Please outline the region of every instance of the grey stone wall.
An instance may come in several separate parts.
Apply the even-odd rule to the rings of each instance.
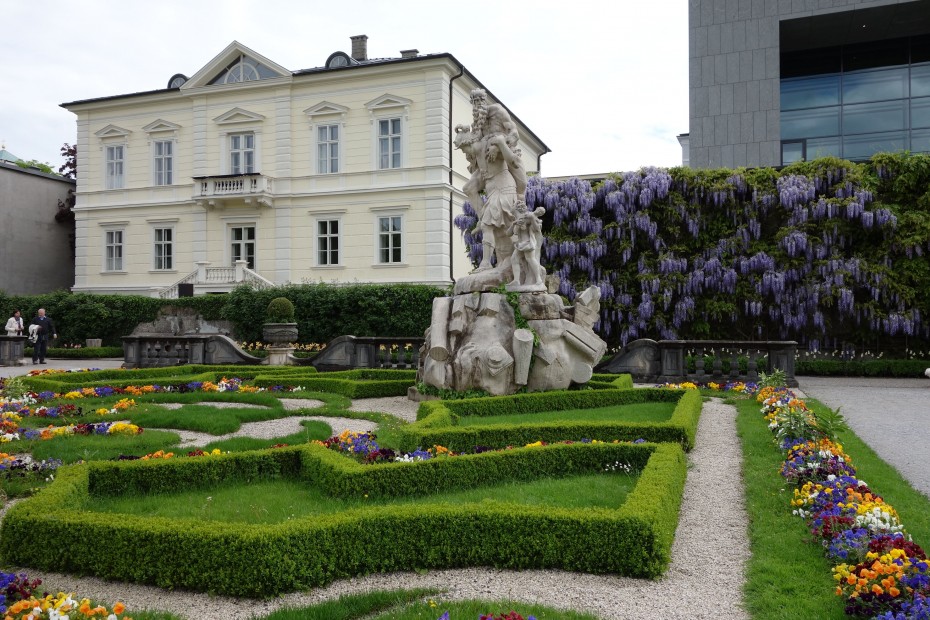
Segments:
[[[689,0],[689,92],[690,166],[697,168],[780,165],[780,78],[779,39],[780,21],[886,5],[906,3],[893,0]]]
[[[10,295],[45,293],[60,289],[69,289],[74,283],[74,267],[69,238],[71,226],[55,222],[58,200],[66,200],[68,190],[74,188],[74,182],[34,170],[23,169],[11,164],[0,163],[0,229],[2,236],[0,243],[0,289]]]

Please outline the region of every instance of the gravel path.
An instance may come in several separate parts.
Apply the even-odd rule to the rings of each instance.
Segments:
[[[799,383],[807,394],[832,408],[839,408],[850,428],[884,460],[897,469],[917,489],[930,498],[930,451],[921,448],[930,445],[930,381],[925,378],[857,378],[835,377],[798,377]]]
[[[447,589],[449,599],[479,598],[486,599],[506,598],[592,612],[607,620],[710,620],[725,617],[731,620],[748,619],[741,605],[741,586],[749,550],[740,467],[741,454],[735,428],[736,409],[715,400],[704,405],[694,450],[689,454],[690,465],[670,569],[664,577],[655,581],[550,570],[515,571],[480,568],[430,571],[424,575],[410,572],[372,575],[335,582],[329,586],[265,601],[253,601],[104,581],[29,570],[28,575],[41,578],[49,588],[73,591],[108,604],[121,599],[130,610],[155,609],[173,612],[185,618],[204,620],[246,620],[285,606],[307,605],[348,593],[395,588],[432,587]]]

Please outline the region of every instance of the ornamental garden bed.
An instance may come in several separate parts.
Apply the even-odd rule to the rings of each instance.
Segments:
[[[640,577],[658,577],[668,564],[686,473],[684,453],[676,444],[575,444],[523,448],[415,462],[366,466],[318,444],[199,458],[124,462],[96,462],[61,469],[55,482],[31,499],[12,508],[4,519],[0,549],[4,562],[21,566],[243,596],[264,596],[328,583],[332,580],[371,572],[484,565],[512,568],[552,567],[596,573],[607,572]],[[205,499],[216,492],[243,496],[254,484],[271,485],[276,480],[280,490],[306,488],[328,501],[303,500],[317,509],[268,524],[191,516],[148,516],[144,507],[125,512],[100,512],[114,498],[143,495],[157,505],[159,496],[199,490]],[[561,480],[564,486],[583,481],[617,498],[602,505],[561,506],[539,501],[516,501],[521,491],[507,488],[507,483],[534,483],[548,478]],[[486,489],[498,499],[477,501],[450,494],[453,489]],[[628,474],[609,469],[619,464],[638,474],[631,488]]]
[[[551,568],[642,577],[658,577],[668,565],[687,468],[682,447],[692,445],[701,397],[693,392],[616,389],[603,377],[601,389],[508,397],[421,403],[421,421],[410,426],[391,418],[396,438],[426,420],[444,403],[463,419],[481,414],[507,443],[521,448],[466,447],[476,453],[453,456],[448,446],[433,445],[429,461],[405,454],[406,462],[366,463],[333,449],[339,441],[184,458],[113,461],[96,460],[59,469],[53,482],[8,512],[3,523],[0,551],[4,564],[242,596],[268,596],[370,572],[485,565],[512,568]],[[193,367],[187,376],[149,375],[153,370],[108,372],[89,386],[75,373],[46,374],[29,380],[57,384],[59,400],[48,401],[49,407],[74,405],[108,411],[102,418],[164,423],[164,416],[175,416],[168,427],[228,428],[247,419],[289,416],[272,393],[248,393],[257,387],[235,380],[219,381],[228,391],[195,392],[190,379],[224,372]],[[318,375],[290,370],[266,378],[301,384],[303,395],[324,400],[323,415],[349,415],[345,395],[306,392],[305,381],[324,379],[331,391],[392,393],[383,384],[411,385],[413,374],[394,371],[356,371]],[[545,434],[523,443],[517,431],[529,425],[531,410],[539,410]],[[255,408],[221,410],[212,421],[203,400],[241,400]],[[151,384],[169,379],[180,391],[158,393]],[[107,410],[130,394],[139,402],[115,412]],[[122,437],[75,437],[56,440],[124,441]],[[181,401],[182,409],[158,412],[160,402]],[[651,430],[665,428],[655,436],[670,443],[649,443]],[[577,431],[603,431],[603,440]],[[565,424],[564,416],[576,416],[581,424]]]
[[[555,441],[586,438],[608,441],[645,439],[654,442],[674,442],[689,450],[693,447],[702,404],[701,395],[695,391],[645,388],[632,390],[608,389],[521,394],[504,397],[470,399],[454,401],[428,401],[420,405],[416,423],[397,429],[398,442],[402,450],[413,450],[418,446],[438,444],[454,450],[466,450],[478,445],[499,448],[539,441]],[[670,413],[662,420],[665,410]]]

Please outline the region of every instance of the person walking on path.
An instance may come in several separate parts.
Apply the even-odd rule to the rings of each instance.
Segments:
[[[46,357],[49,335],[53,338],[57,338],[57,334],[52,319],[46,316],[46,312],[44,308],[40,308],[37,312],[37,316],[32,319],[30,326],[30,335],[35,331],[35,339],[33,347],[32,363],[46,364],[45,357]],[[37,326],[34,331],[32,326]]]
[[[23,335],[24,328],[24,324],[22,319],[20,310],[15,310],[9,319],[5,327],[8,336],[19,336]]]

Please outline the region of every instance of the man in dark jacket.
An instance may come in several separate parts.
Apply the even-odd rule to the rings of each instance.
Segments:
[[[33,318],[30,325],[34,325],[38,326],[36,335],[37,337],[33,347],[32,363],[46,364],[45,357],[46,357],[49,335],[53,338],[57,338],[57,334],[52,320],[47,316],[44,307],[37,310],[37,316]]]

